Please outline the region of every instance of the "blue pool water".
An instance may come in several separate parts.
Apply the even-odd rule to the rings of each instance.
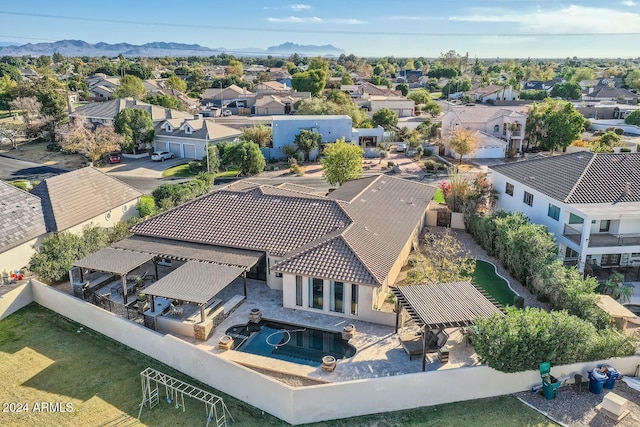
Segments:
[[[265,320],[257,324],[251,323],[233,326],[226,330],[226,334],[234,338],[234,350],[311,366],[318,367],[322,364],[322,357],[330,355],[338,360],[351,357],[355,354],[356,349],[346,341],[342,339],[341,333],[321,330]]]

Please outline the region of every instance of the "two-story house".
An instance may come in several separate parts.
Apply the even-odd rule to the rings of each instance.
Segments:
[[[640,265],[640,153],[601,153],[580,152],[569,154],[535,159],[490,167],[490,179],[495,189],[499,191],[498,209],[512,212],[524,212],[533,223],[545,225],[556,238],[559,248],[559,256],[568,264],[577,265],[582,272],[586,266],[594,265],[605,267],[629,266]]]
[[[473,158],[502,158],[512,150],[519,153],[522,149],[527,117],[524,108],[518,109],[514,107],[498,107],[473,105],[469,106],[456,107],[446,112],[442,119],[442,132],[444,137],[450,136],[457,127],[476,130],[483,134]]]

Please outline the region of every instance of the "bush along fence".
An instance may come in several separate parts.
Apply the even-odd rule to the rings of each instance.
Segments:
[[[594,277],[585,277],[574,267],[566,267],[556,259],[557,248],[555,240],[545,227],[533,224],[522,213],[508,213],[501,211],[491,215],[473,215],[468,219],[469,230],[476,242],[492,256],[498,259],[507,270],[541,300],[549,302],[554,312],[535,309],[518,310],[514,308],[507,311],[507,316],[480,321],[476,326],[475,348],[481,358],[493,368],[507,372],[516,372],[535,368],[542,361],[549,360],[552,364],[573,363],[612,357],[620,357],[635,354],[637,343],[635,339],[624,335],[614,328],[613,319],[596,305],[597,297],[595,292],[598,282]]]

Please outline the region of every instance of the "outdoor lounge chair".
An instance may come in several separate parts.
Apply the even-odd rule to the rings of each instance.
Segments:
[[[409,356],[410,360],[415,356],[422,356],[423,348],[422,334],[400,334],[399,337],[402,347]],[[444,331],[440,331],[435,334],[429,329],[426,336],[427,343],[426,348],[426,353],[431,353],[436,352],[445,345],[449,337],[449,335]]]
[[[181,317],[183,313],[184,310],[183,307],[179,306],[174,303],[173,302],[170,306],[170,315],[173,317]]]

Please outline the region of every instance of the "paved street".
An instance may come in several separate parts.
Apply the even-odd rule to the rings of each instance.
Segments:
[[[19,179],[36,180],[40,181],[40,180],[66,172],[68,170],[43,165],[39,163],[18,159],[2,154],[0,154],[0,179],[9,181]]]

